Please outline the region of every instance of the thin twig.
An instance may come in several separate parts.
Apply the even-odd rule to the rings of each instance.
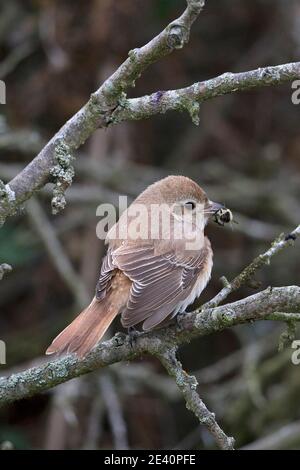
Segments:
[[[36,199],[32,198],[27,204],[29,218],[36,232],[42,241],[55,267],[72,293],[79,307],[82,308],[87,305],[89,298],[86,288],[81,279],[77,274],[57,237],[54,229],[47,217],[38,201]]]
[[[273,450],[285,449],[293,447],[300,442],[300,421],[296,421],[287,425],[276,430],[270,434],[242,447],[243,450],[268,450],[275,449]]]
[[[234,440],[232,437],[228,437],[220,427],[217,422],[213,413],[209,411],[197,392],[197,381],[195,377],[189,375],[184,371],[180,362],[176,357],[176,348],[168,349],[164,352],[159,354],[158,357],[160,361],[164,366],[171,377],[173,377],[186,402],[186,407],[195,414],[201,424],[205,426],[213,436],[219,448],[225,450],[234,450]]]
[[[12,267],[8,264],[6,263],[4,263],[0,265],[0,280],[2,280],[5,274],[6,274],[12,271]]]
[[[222,290],[212,299],[201,307],[201,310],[218,306],[222,302],[233,292],[237,290],[248,282],[253,277],[257,270],[264,266],[269,264],[272,257],[277,254],[283,249],[291,245],[300,233],[300,225],[298,225],[292,232],[287,235],[281,235],[273,241],[270,248],[265,252],[257,257],[237,276],[229,283],[224,276],[222,279],[224,286]]]
[[[111,377],[107,374],[103,374],[99,379],[100,387],[102,394],[102,398],[105,404],[114,440],[114,448],[118,450],[124,450],[128,449],[128,443],[127,430],[124,419],[122,409],[120,405],[120,401],[116,391],[116,388],[112,381]]]
[[[3,79],[13,71],[17,67],[19,63],[32,54],[37,47],[36,43],[32,40],[25,42],[21,43],[18,47],[14,47],[11,52],[0,64],[0,78]]]

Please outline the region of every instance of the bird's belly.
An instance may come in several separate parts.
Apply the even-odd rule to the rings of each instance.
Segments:
[[[206,263],[206,267],[199,275],[194,287],[188,296],[184,300],[179,303],[172,316],[173,317],[179,312],[184,312],[188,306],[194,302],[196,298],[198,298],[201,294],[210,280],[212,268],[212,258],[213,257],[209,256]]]

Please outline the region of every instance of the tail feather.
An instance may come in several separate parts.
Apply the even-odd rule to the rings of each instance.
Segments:
[[[118,313],[118,309],[113,307],[104,301],[98,301],[94,298],[88,307],[79,314],[72,323],[65,328],[53,341],[46,351],[48,355],[56,353],[75,353],[81,357],[85,356],[101,339]]]

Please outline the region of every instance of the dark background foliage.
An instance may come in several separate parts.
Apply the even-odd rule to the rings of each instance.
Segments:
[[[292,230],[300,221],[300,165],[299,108],[291,103],[291,85],[220,97],[201,105],[199,127],[195,127],[186,114],[173,113],[96,132],[78,153],[75,182],[70,190],[66,210],[54,218],[50,213],[49,192],[43,192],[38,198],[64,250],[89,293],[93,293],[104,248],[95,235],[96,206],[120,194],[135,195],[149,183],[167,174],[183,174],[191,176],[205,188],[211,198],[227,204],[232,210],[238,223],[227,229],[211,224],[207,231],[213,245],[215,256],[213,278],[200,301],[208,300],[220,287],[219,276],[233,277],[281,232]],[[160,0],[22,1],[1,2],[0,29],[0,74],[7,87],[7,105],[1,105],[0,126],[0,177],[6,179],[32,159],[54,132],[86,102],[90,94],[126,57],[129,50],[144,44],[182,11],[184,0]],[[214,445],[206,431],[198,427],[194,416],[187,411],[175,387],[154,360],[145,358],[130,364],[122,364],[69,383],[41,396],[11,405],[0,411],[0,441],[10,441],[15,448],[110,448],[128,446],[132,448],[208,448]],[[290,363],[291,348],[279,353],[277,347],[281,326],[267,322],[244,326],[194,341],[179,352],[185,368],[197,374],[200,395],[215,412],[226,432],[236,437],[238,446],[244,446],[264,436],[273,436],[272,446],[279,448],[300,446],[299,405],[300,369]],[[296,0],[207,0],[205,9],[193,28],[189,45],[146,70],[129,96],[138,96],[155,91],[181,87],[230,71],[240,71],[298,60],[300,49],[300,6]],[[53,337],[80,309],[73,291],[58,270],[56,256],[50,255],[35,226],[36,215],[32,206],[7,222],[0,232],[0,259],[13,265],[13,271],[0,283],[0,338],[7,342],[7,367],[1,366],[1,372],[24,368],[37,362]],[[297,246],[275,258],[257,277],[261,287],[299,283],[299,250]],[[242,288],[232,299],[253,293],[254,286]],[[283,429],[288,439],[276,441],[277,431]],[[110,409],[116,411],[119,428]],[[295,424],[295,431],[288,433],[290,424]],[[116,322],[111,333],[121,327]],[[110,403],[111,391],[116,402]]]

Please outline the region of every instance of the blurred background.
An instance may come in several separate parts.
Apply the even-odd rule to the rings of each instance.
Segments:
[[[53,217],[50,209],[51,187],[46,187],[16,216],[8,220],[0,232],[0,261],[12,264],[14,270],[0,282],[0,338],[7,343],[7,366],[0,365],[0,374],[5,375],[45,361],[44,351],[56,334],[77,314],[93,293],[105,247],[95,234],[96,208],[101,202],[117,202],[119,193],[133,197],[152,182],[170,173],[191,176],[205,188],[211,199],[224,203],[233,210],[237,224],[225,229],[212,223],[207,229],[215,254],[213,277],[200,302],[208,300],[221,288],[220,276],[233,277],[258,254],[264,251],[279,233],[292,230],[300,222],[300,162],[299,107],[291,103],[291,84],[212,99],[201,106],[199,127],[194,126],[186,114],[173,113],[96,132],[78,152],[73,186],[67,191],[67,209]],[[7,104],[0,107],[0,179],[8,181],[35,156],[45,143],[88,99],[90,94],[126,57],[129,50],[144,44],[181,13],[185,6],[185,0],[101,0],[21,1],[0,2],[0,78],[7,83]],[[214,441],[186,408],[175,386],[155,359],[147,357],[130,363],[122,363],[75,380],[39,396],[0,409],[0,442],[9,441],[14,448],[72,449],[79,448],[214,449]],[[271,322],[256,322],[196,340],[180,349],[180,357],[186,370],[197,376],[200,394],[228,434],[236,438],[238,447],[259,448],[300,448],[300,368],[291,364],[291,348],[278,353],[278,339],[285,326]],[[189,44],[148,69],[128,96],[138,96],[155,91],[181,87],[230,71],[234,72],[299,60],[300,46],[300,4],[295,0],[207,0],[205,9],[193,28]],[[272,264],[257,275],[257,288],[299,284],[299,248],[297,244],[273,259]],[[229,299],[233,300],[256,292],[254,286],[244,288]],[[122,327],[115,321],[111,335]]]

